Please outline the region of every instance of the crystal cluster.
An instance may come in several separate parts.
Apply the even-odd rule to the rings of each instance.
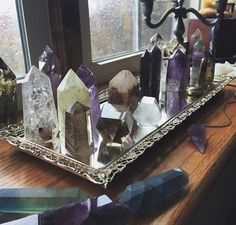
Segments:
[[[46,46],[43,52],[39,58],[39,69],[44,73],[50,78],[51,85],[54,97],[55,102],[57,105],[57,88],[61,82],[62,80],[61,70],[60,66],[60,62],[58,58],[52,51],[49,46]]]
[[[40,71],[35,67],[33,66],[29,72],[26,76],[24,83],[22,85],[22,93],[24,121],[25,135],[26,139],[47,147],[52,148],[59,152],[60,148],[58,141],[58,126],[57,113],[54,101],[50,82],[49,78]]]
[[[16,121],[16,111],[17,113],[16,104],[16,77],[14,74],[1,58],[0,59],[0,126],[5,126],[11,123],[15,123]]]
[[[99,144],[99,133],[96,127],[96,125],[101,116],[100,103],[98,96],[98,89],[96,80],[94,76],[90,70],[84,65],[81,65],[78,70],[77,73],[79,77],[84,83],[87,87],[89,91],[89,93],[91,109],[92,127],[93,135],[94,148],[97,149]]]
[[[81,81],[77,75],[73,70],[69,70],[69,71],[65,77],[62,81],[57,90],[58,106],[58,116],[59,122],[60,136],[60,140],[62,149],[62,153],[67,153],[67,151],[65,148],[65,141],[66,139],[65,134],[66,126],[65,128],[65,123],[66,111],[68,111],[70,107],[74,104],[78,102],[79,103],[84,107],[90,108],[89,92],[88,89],[85,84]],[[84,123],[84,118],[81,118],[81,121],[78,122]]]

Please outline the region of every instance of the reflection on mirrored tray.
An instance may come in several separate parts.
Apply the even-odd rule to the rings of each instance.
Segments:
[[[101,104],[102,116],[103,129],[108,129],[102,132],[104,136],[100,135],[98,149],[95,149],[89,157],[89,165],[95,168],[101,168],[120,156],[122,154],[134,145],[139,142],[148,135],[160,127],[171,118],[193,103],[201,96],[193,97],[188,96],[185,91],[176,91],[178,92],[167,91],[165,95],[165,102],[158,103],[155,98],[146,96],[140,99],[134,111],[116,109],[114,106],[107,102]],[[106,138],[105,135],[112,135],[112,138]],[[206,93],[202,93],[203,96]]]

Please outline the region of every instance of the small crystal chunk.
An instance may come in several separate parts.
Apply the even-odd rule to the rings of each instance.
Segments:
[[[27,75],[22,86],[22,91],[23,109],[24,119],[25,137],[29,140],[49,148],[52,148],[53,144],[53,149],[59,151],[60,147],[58,141],[57,134],[58,136],[58,125],[57,114],[50,82],[49,78],[40,71],[34,66],[33,66]]]
[[[4,127],[9,124],[17,122],[16,121],[16,111],[17,113],[16,104],[16,77],[14,74],[1,58],[0,59],[0,125],[4,126]]]
[[[146,97],[146,96],[141,99],[141,100],[138,104],[138,105],[133,115],[134,118],[141,127],[158,127],[158,124],[161,119],[161,111],[159,106],[155,98],[153,97]]]
[[[66,149],[70,152],[72,156],[83,162],[88,164],[89,162],[89,158],[91,154],[93,141],[92,140],[92,130],[91,121],[90,108],[78,102],[77,102],[71,106],[65,113],[65,145]]]
[[[109,82],[108,95],[108,102],[112,104],[122,105],[127,106],[131,104],[133,100],[137,97],[138,86],[138,82],[137,80],[130,71],[124,70],[119,73]]]
[[[188,130],[188,134],[189,134],[192,140],[195,145],[199,150],[202,154],[203,153],[205,152],[206,144],[206,129],[204,125],[199,123],[195,124],[193,124]]]
[[[80,80],[76,73],[72,70],[69,70],[69,71],[59,86],[57,90],[58,106],[58,116],[59,122],[60,136],[60,140],[63,153],[65,154],[67,153],[65,149],[65,113],[68,109],[71,106],[76,102],[78,102],[89,108],[90,108],[89,93],[87,88],[84,83]]]
[[[97,127],[104,140],[111,142],[123,143],[127,138],[131,132],[134,123],[134,119],[130,111],[130,110],[123,106],[115,106],[107,102],[103,105],[101,117],[97,125]]]
[[[53,52],[50,48],[49,46],[45,46],[45,48],[43,52],[39,58],[39,69],[49,77],[50,79],[51,84],[55,102],[57,103],[57,88],[62,80],[63,79],[61,73],[60,62],[58,58]]]

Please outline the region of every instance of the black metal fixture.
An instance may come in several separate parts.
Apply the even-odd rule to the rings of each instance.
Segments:
[[[212,27],[217,25],[220,23],[224,16],[224,11],[227,4],[227,0],[219,0],[219,2],[217,5],[217,14],[216,19],[212,20],[207,19],[199,13],[196,9],[192,8],[186,8],[183,6],[184,0],[172,0],[173,4],[173,7],[166,12],[160,19],[157,23],[152,23],[152,16],[154,1],[156,0],[139,0],[143,3],[144,7],[145,23],[146,21],[147,26],[153,29],[157,28],[163,24],[163,23],[170,14],[174,13],[176,21],[176,23],[173,31],[179,43],[185,46],[184,44],[184,40],[183,35],[185,32],[185,27],[183,21],[183,19],[187,18],[187,14],[189,13],[193,13],[201,22],[208,26],[212,26]]]

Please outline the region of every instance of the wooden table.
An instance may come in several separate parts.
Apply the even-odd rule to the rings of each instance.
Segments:
[[[231,155],[236,139],[236,103],[228,106],[227,111],[233,122],[231,126],[224,128],[207,128],[207,140],[208,142],[205,154],[200,154],[187,135],[186,131],[191,123],[196,122],[201,122],[205,124],[218,125],[224,124],[228,121],[223,113],[223,107],[226,102],[234,100],[234,94],[236,87],[228,86],[220,93],[167,136],[165,137],[151,149],[147,150],[143,156],[139,158],[132,164],[128,166],[124,172],[116,176],[114,180],[106,190],[101,187],[60,169],[18,151],[13,147],[7,143],[1,141],[0,154],[0,188],[56,188],[77,187],[93,196],[104,194],[108,195],[115,200],[128,184],[146,177],[157,175],[167,170],[178,167],[183,169],[189,174],[190,182],[190,187],[188,192],[183,199],[173,205],[166,210],[159,214],[148,217],[135,218],[134,224],[156,225],[189,224],[188,222],[198,208],[215,181],[219,173]]]

